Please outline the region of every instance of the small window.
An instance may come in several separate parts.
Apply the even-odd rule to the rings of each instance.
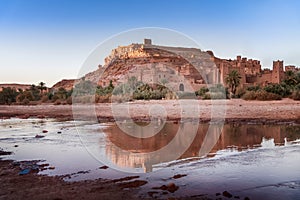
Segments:
[[[179,91],[184,91],[184,86],[181,82],[179,86]]]

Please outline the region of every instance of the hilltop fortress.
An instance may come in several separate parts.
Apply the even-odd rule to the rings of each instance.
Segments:
[[[111,54],[105,58],[105,62],[104,66],[99,65],[97,70],[86,75],[84,79],[90,80],[104,87],[111,81],[116,85],[127,82],[129,78],[134,77],[139,81],[151,84],[157,83],[166,85],[176,91],[186,91],[186,89],[192,89],[196,90],[208,84],[222,84],[226,85],[225,80],[226,76],[233,70],[237,70],[241,76],[241,87],[246,87],[256,85],[264,85],[272,83],[280,83],[285,77],[284,71],[291,70],[292,71],[300,70],[294,66],[284,66],[283,61],[273,61],[273,70],[267,69],[262,70],[260,61],[244,58],[237,56],[236,60],[227,59],[223,59],[215,57],[212,51],[202,51],[196,48],[173,47],[153,45],[151,39],[145,39],[143,44],[133,44],[126,46],[120,46],[112,50]]]

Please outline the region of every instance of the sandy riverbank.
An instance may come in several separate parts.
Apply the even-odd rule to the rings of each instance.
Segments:
[[[205,122],[211,120],[211,112],[212,108],[221,111],[225,111],[225,118],[226,122],[247,122],[266,123],[289,122],[295,122],[299,123],[300,119],[300,101],[296,101],[289,99],[285,99],[278,101],[246,101],[239,99],[234,99],[232,100],[224,100],[226,101],[216,100],[212,101],[208,100],[203,100],[197,101],[199,106],[199,120]],[[31,117],[46,118],[52,118],[73,119],[72,105],[61,105],[41,104],[43,105],[29,106],[10,106],[0,105],[0,118],[16,117],[25,118]],[[167,120],[180,120],[181,118],[180,103],[175,100],[153,100],[149,101],[137,101],[117,105],[125,107],[129,104],[129,112],[132,119],[143,121],[147,121],[150,119],[149,112],[153,106],[160,106],[164,108],[167,114]],[[114,121],[114,116],[110,103],[102,103],[100,104],[96,104],[95,108],[95,112],[99,120],[105,120]],[[80,104],[82,105],[75,105],[76,111],[83,119],[94,114],[90,112],[91,110],[87,109],[88,105]],[[125,117],[125,113],[120,112],[114,115],[120,117]],[[189,103],[187,99],[187,104]]]

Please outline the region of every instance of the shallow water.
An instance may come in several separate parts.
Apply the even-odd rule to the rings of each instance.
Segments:
[[[283,125],[227,124],[222,128],[214,126],[207,141],[208,130],[211,124],[196,124],[192,122],[178,123],[170,122],[164,125],[158,123],[151,126],[147,124],[138,124],[138,126],[124,122],[122,126],[118,126],[114,123],[106,123],[98,124],[86,122],[58,121],[51,119],[13,119],[0,120],[0,142],[2,150],[14,152],[4,159],[25,160],[40,160],[40,163],[49,163],[53,168],[38,172],[42,174],[53,175],[68,175],[64,180],[71,181],[101,178],[119,178],[133,175],[139,175],[141,179],[146,179],[149,183],[141,187],[140,195],[146,195],[148,191],[158,192],[154,196],[162,197],[162,191],[151,189],[172,182],[180,187],[175,193],[164,194],[163,198],[175,196],[199,196],[203,195],[214,198],[216,193],[221,193],[226,190],[240,197],[262,198],[267,199],[296,199],[300,197],[300,125]],[[142,137],[146,131],[155,131],[158,133],[150,137]],[[171,177],[177,174],[183,174],[188,175],[175,180]],[[108,164],[109,169],[100,169],[100,167]],[[125,132],[135,133],[136,135],[125,134]],[[36,135],[45,136],[37,139]],[[168,144],[171,148],[165,148]],[[47,133],[42,132],[47,129]]]

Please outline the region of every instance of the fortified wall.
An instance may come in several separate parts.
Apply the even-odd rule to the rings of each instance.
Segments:
[[[279,83],[283,80],[285,75],[284,72],[284,68],[283,61],[273,61],[273,70],[267,69],[262,69],[261,65],[259,60],[254,60],[239,56],[234,60],[222,59],[215,57],[211,51],[212,59],[215,62],[220,73],[220,78],[219,82],[225,84],[225,79],[229,73],[233,70],[238,71],[241,76],[241,86],[245,87],[253,85],[266,85],[272,83]],[[294,66],[292,67],[285,67],[286,71],[292,69],[295,71],[299,70]]]

